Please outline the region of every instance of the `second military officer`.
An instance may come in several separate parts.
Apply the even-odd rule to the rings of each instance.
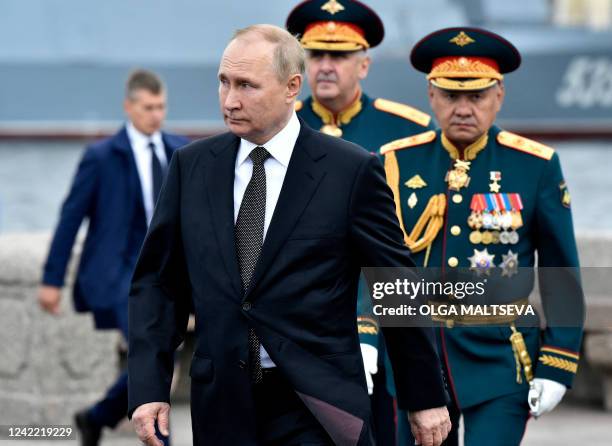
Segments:
[[[501,129],[494,124],[506,94],[502,76],[518,68],[521,60],[518,50],[502,36],[477,28],[448,28],[430,34],[415,45],[410,60],[416,69],[427,74],[430,104],[441,128],[390,142],[382,147],[388,183],[394,192],[399,220],[417,266],[440,268],[446,276],[457,274],[462,267],[496,282],[498,292],[489,297],[489,302],[521,305],[527,302],[533,283],[532,269],[537,260],[542,302],[548,324],[542,332],[537,322],[525,327],[516,315],[439,317],[438,339],[452,395],[453,433],[446,444],[457,444],[458,417],[463,415],[466,446],[519,445],[530,414],[538,416],[555,408],[570,385],[577,370],[584,312],[582,292],[577,274],[551,271],[551,267],[574,270],[579,266],[570,208],[570,198],[557,153],[550,147]],[[572,313],[575,318],[558,323],[559,310]]]

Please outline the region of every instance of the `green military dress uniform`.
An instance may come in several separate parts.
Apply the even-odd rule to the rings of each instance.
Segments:
[[[444,203],[430,219],[440,216],[442,225],[429,247],[413,254],[416,265],[449,269],[475,267],[475,261],[485,270],[502,274],[501,280],[511,281],[518,272],[517,267],[534,267],[536,251],[539,267],[578,267],[578,260],[568,194],[557,154],[551,148],[492,126],[486,136],[465,150],[463,160],[470,183],[452,191],[448,173],[456,169],[459,152],[438,130],[394,141],[382,147],[389,186],[393,189],[399,217],[409,245],[420,241],[410,239],[410,234],[432,199]],[[528,378],[510,338],[515,330],[522,334],[536,377],[552,379],[570,388],[577,369],[582,327],[548,327],[541,333],[538,327],[512,327],[512,320],[482,321],[448,318],[438,329],[440,353],[444,359],[454,400],[460,409],[470,408],[502,396],[517,394],[524,405],[524,415],[514,419],[524,424],[511,426],[505,418],[495,419],[492,412],[486,421],[497,434],[506,429],[522,434],[527,417]],[[470,218],[478,198],[496,196],[520,198],[520,221],[504,230],[476,228]],[[584,311],[581,293],[574,295],[575,301],[555,302],[558,297],[567,293],[557,288],[562,284],[549,283],[540,290],[545,311],[555,305],[568,305],[580,312]],[[516,301],[527,300],[530,289],[525,294],[513,296]],[[496,444],[473,439],[468,444]],[[485,321],[497,326],[475,326]]]
[[[388,182],[394,194],[397,214],[417,267],[437,268],[442,277],[465,277],[466,272],[476,276],[477,280],[490,280],[490,290],[483,301],[486,305],[509,304],[527,307],[534,280],[536,263],[543,310],[547,320],[547,327],[541,331],[537,314],[520,316],[516,314],[437,314],[432,317],[439,326],[436,332],[452,398],[451,413],[461,412],[464,418],[466,446],[516,445],[520,443],[529,415],[527,399],[529,384],[534,378],[545,378],[571,387],[578,365],[584,314],[583,296],[577,269],[579,265],[570,208],[570,199],[558,156],[552,148],[493,126],[470,145],[459,151],[441,130],[430,131],[389,142],[381,147]],[[432,87],[451,92],[476,92],[495,87],[503,78],[502,74],[515,70],[520,64],[520,54],[512,44],[496,34],[474,28],[449,28],[429,34],[414,46],[410,62],[420,71],[425,72]],[[463,302],[451,293],[444,303],[456,306]],[[457,418],[454,422],[451,444],[456,440]]]

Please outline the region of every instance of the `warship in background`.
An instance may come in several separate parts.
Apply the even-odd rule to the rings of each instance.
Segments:
[[[48,139],[89,138],[112,133],[122,121],[123,82],[132,68],[143,66],[160,72],[168,84],[169,94],[168,128],[194,137],[219,132],[223,127],[217,103],[217,64],[223,49],[234,29],[258,22],[282,24],[293,3],[285,0],[268,0],[264,3],[241,0],[228,0],[217,3],[188,0],[173,3],[166,0],[109,0],[102,2],[75,0],[52,1],[44,0],[3,0],[0,17],[0,38],[4,43],[0,48],[0,138]],[[365,0],[381,14],[386,26],[386,41],[371,54],[375,60],[365,86],[369,94],[409,103],[428,111],[425,78],[410,67],[408,57],[411,46],[422,36],[440,27],[466,25],[486,27],[505,36],[515,44],[523,54],[523,67],[505,78],[508,94],[498,122],[507,129],[533,136],[551,138],[612,138],[612,0],[514,0],[510,2],[495,0]]]

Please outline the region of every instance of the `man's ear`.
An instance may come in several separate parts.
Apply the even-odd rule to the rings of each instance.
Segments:
[[[125,115],[129,117],[132,107],[132,102],[130,98],[125,98],[123,102],[123,108]]]
[[[498,102],[497,111],[498,113],[501,109],[504,101],[505,95],[505,87],[503,81],[498,81],[497,91],[496,93]]]
[[[367,76],[369,71],[369,68],[371,63],[371,59],[366,53],[361,59],[359,64],[358,71],[358,76],[360,80],[364,80]]]
[[[428,96],[430,104],[431,107],[431,105],[433,100],[435,88],[431,83],[428,83]]]
[[[303,81],[303,76],[300,74],[293,74],[287,82],[287,93],[286,98],[288,102],[293,101],[300,93]]]

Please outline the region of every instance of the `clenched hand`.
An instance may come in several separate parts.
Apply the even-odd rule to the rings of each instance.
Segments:
[[[169,436],[169,424],[170,404],[163,402],[154,402],[141,405],[132,413],[132,423],[139,439],[144,445],[151,446],[163,446],[163,442],[156,437],[155,433],[155,421],[157,420],[159,430],[163,436]]]
[[[451,429],[451,423],[447,407],[441,407],[412,412],[408,416],[412,432],[415,438],[417,444],[424,446],[440,446],[447,436]]]

